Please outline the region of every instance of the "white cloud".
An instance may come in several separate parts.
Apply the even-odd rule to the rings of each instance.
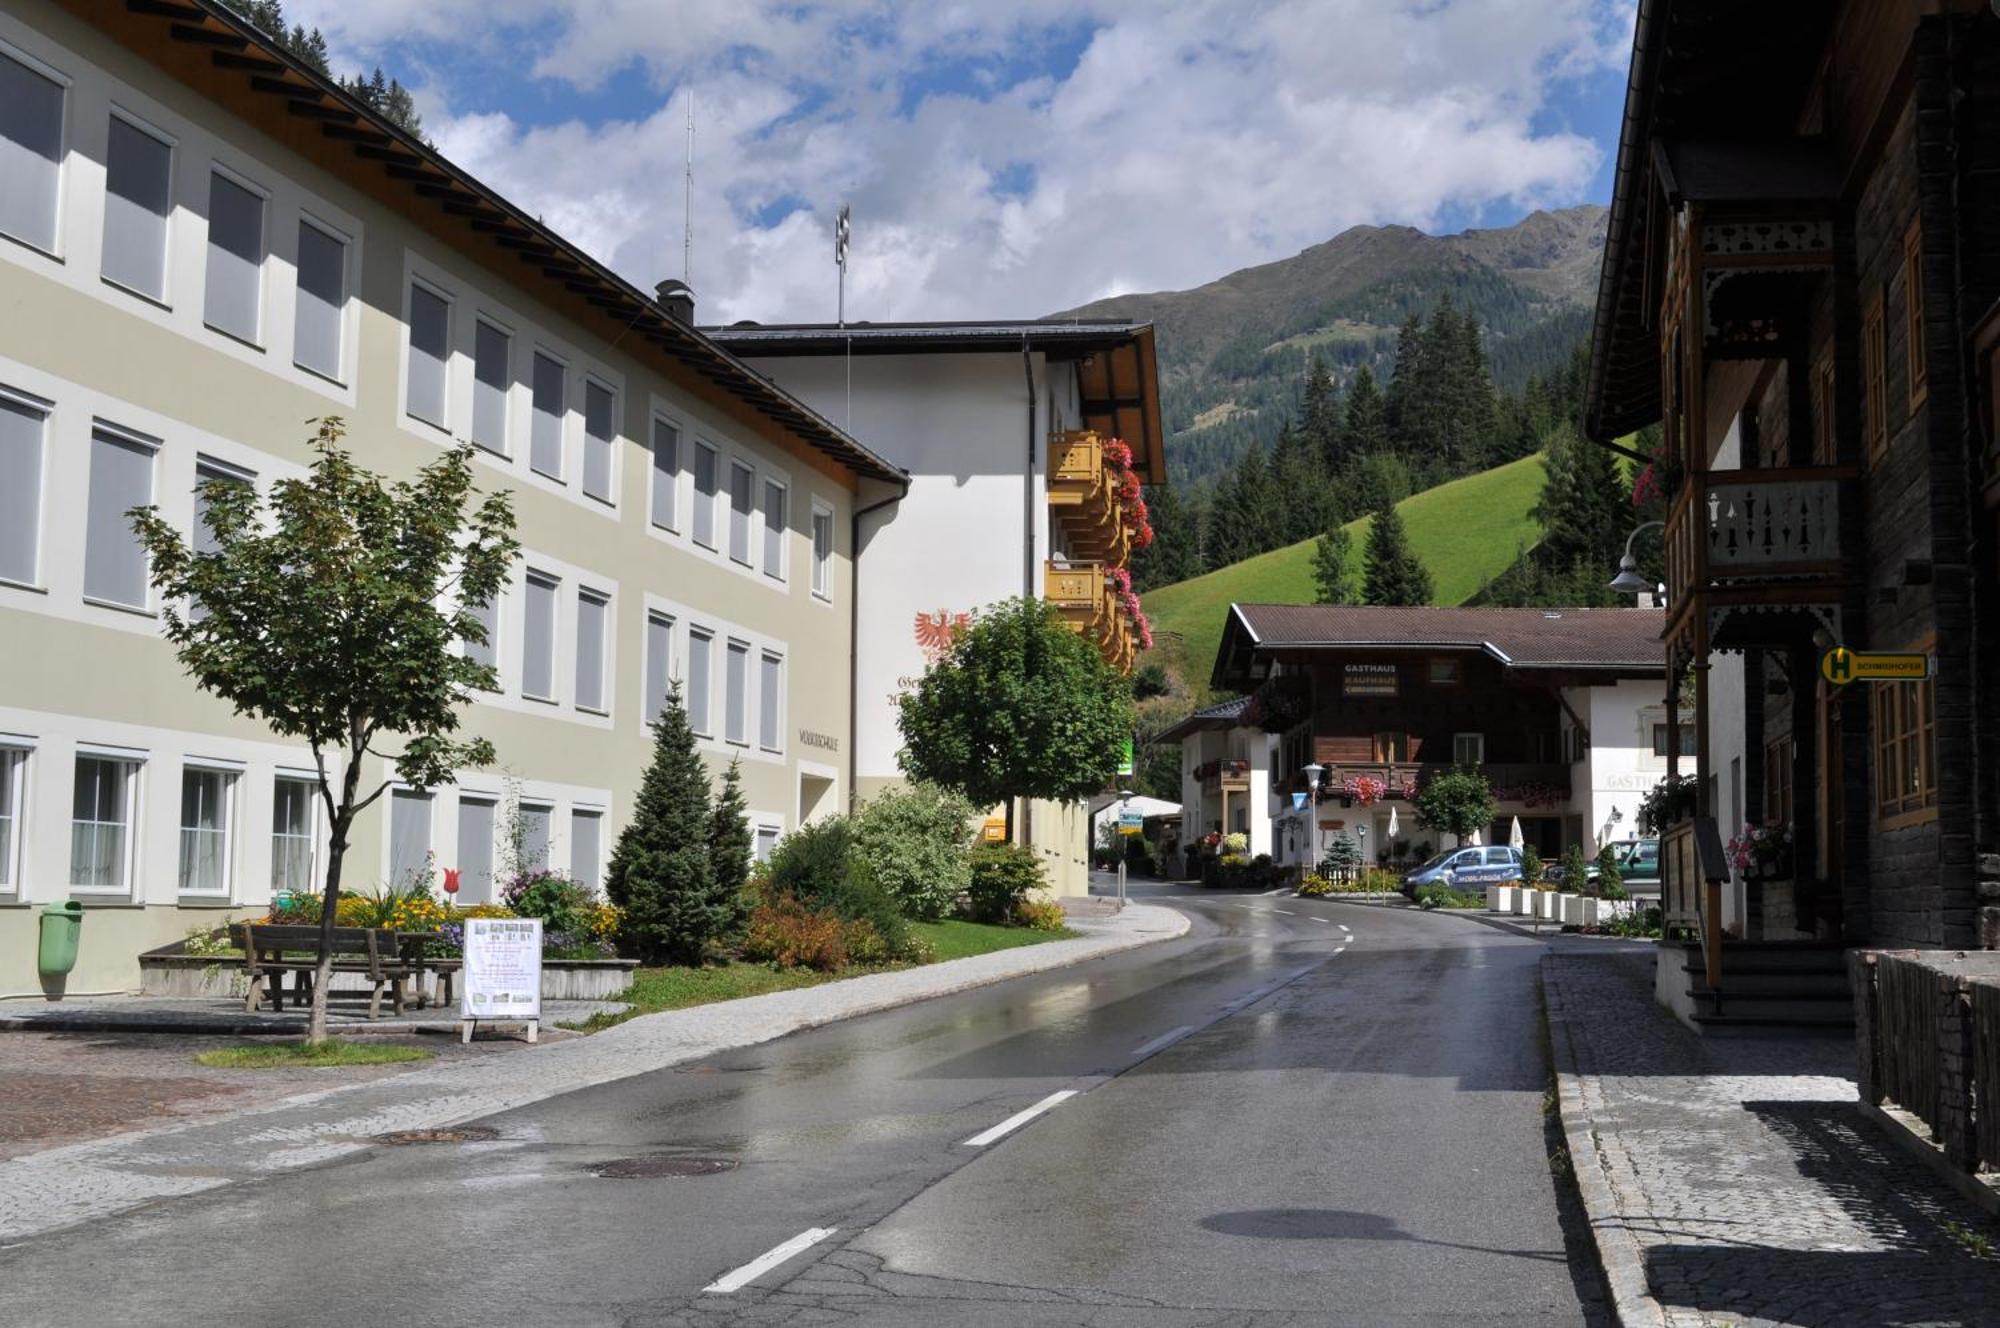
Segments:
[[[293,0],[293,16],[324,27],[342,59],[392,64],[416,82],[429,131],[448,155],[641,285],[680,271],[684,127],[679,91],[692,85],[700,108],[696,169],[694,279],[704,320],[831,318],[834,299],[829,216],[843,196],[856,212],[848,311],[872,319],[1032,316],[1121,290],[1183,287],[1298,251],[1358,222],[1435,226],[1445,214],[1579,201],[1604,150],[1580,134],[1536,127],[1553,88],[1621,65],[1630,33],[1630,0],[1155,0],[1141,5],[1069,0],[802,3],[772,0]],[[457,114],[498,77],[588,98],[637,66],[653,95],[624,118],[536,124],[495,112]],[[1050,70],[1045,55],[1067,35],[1089,34],[1074,70]]]

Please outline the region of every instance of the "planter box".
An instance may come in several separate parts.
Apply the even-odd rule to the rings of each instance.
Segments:
[[[1538,890],[1535,898],[1534,916],[1539,921],[1559,921],[1561,896],[1556,891]]]
[[[1587,907],[1592,901],[1579,894],[1569,893],[1561,893],[1558,897],[1558,921],[1565,926],[1583,926]]]
[[[142,995],[187,998],[244,998],[247,989],[241,958],[192,956],[179,952],[181,943],[140,955]],[[614,998],[629,988],[638,960],[616,958],[581,960],[548,959],[543,962],[541,992],[544,1000],[602,1000]],[[334,973],[329,990],[339,992],[367,992],[371,987],[360,974]]]
[[[1489,912],[1512,914],[1514,907],[1514,898],[1520,887],[1508,885],[1493,885],[1486,888],[1486,907]]]

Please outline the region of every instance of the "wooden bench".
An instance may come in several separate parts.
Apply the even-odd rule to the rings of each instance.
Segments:
[[[321,932],[317,925],[244,924],[240,927],[246,975],[249,981],[245,1010],[253,1012],[267,991],[273,1010],[284,1009],[284,974],[297,974],[293,989],[294,1006],[309,1000],[311,982],[318,969]],[[360,974],[370,985],[368,1018],[379,1018],[381,998],[387,988],[396,1014],[403,1013],[405,1005],[404,982],[422,977],[423,962],[407,956],[396,932],[380,928],[336,927],[332,933],[331,949],[335,972]]]

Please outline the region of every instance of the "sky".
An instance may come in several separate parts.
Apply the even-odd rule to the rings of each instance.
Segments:
[[[1407,224],[1438,233],[1512,223],[1536,208],[1607,201],[1637,0],[663,0],[287,0],[287,17],[324,30],[340,74],[381,65],[413,89],[428,133],[447,156],[643,288],[667,277],[690,277],[700,322],[832,320],[837,296],[830,229],[843,200],[853,208],[847,315],[875,321],[1040,316],[1116,293],[1194,287],[1242,267],[1290,256],[1355,224]],[[693,190],[684,189],[689,97],[696,116]],[[692,198],[692,263],[683,273],[683,218]]]

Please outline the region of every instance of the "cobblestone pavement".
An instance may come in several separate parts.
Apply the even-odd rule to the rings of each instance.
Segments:
[[[1966,1328],[2000,1324],[2000,1261],[1980,1249],[2000,1249],[2000,1228],[1902,1153],[1857,1111],[1850,1040],[1824,1037],[1699,1038],[1652,1001],[1654,954],[1563,947],[1545,956],[1543,972],[1558,1066],[1566,1070],[1561,1096],[1572,1145],[1587,1137],[1597,1156],[1574,1158],[1595,1233],[1625,1320],[1686,1328],[1711,1325],[1898,1325]]]
[[[1114,917],[1074,919],[1081,936],[944,963],[633,1019],[603,1032],[502,1055],[451,1056],[400,1074],[247,1104],[197,1120],[180,1120],[0,1161],[0,1244],[126,1211],[143,1204],[353,1155],[382,1133],[463,1123],[587,1087],[783,1036],[804,1028],[1107,955],[1186,933],[1189,920],[1170,909],[1135,904]],[[0,1090],[11,1092],[12,1082],[0,1070]]]

